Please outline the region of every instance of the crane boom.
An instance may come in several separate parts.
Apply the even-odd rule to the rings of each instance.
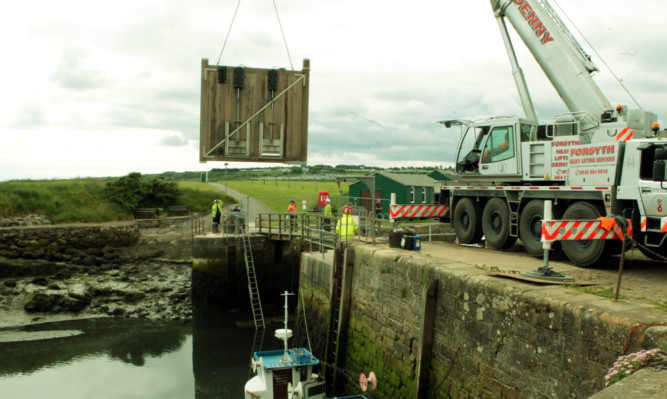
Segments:
[[[599,120],[599,116],[604,112],[613,109],[610,103],[592,78],[592,73],[598,69],[564,25],[546,0],[490,0],[494,12],[497,18],[506,18],[511,23],[551,82],[571,113],[587,113],[595,120]],[[587,130],[597,127],[592,125],[586,126],[582,125],[582,129]],[[522,96],[525,108],[525,101]]]

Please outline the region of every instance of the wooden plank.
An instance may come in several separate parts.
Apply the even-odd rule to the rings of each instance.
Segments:
[[[495,276],[502,277],[510,278],[518,280],[531,282],[541,284],[565,285],[566,284],[570,285],[589,286],[594,285],[598,285],[599,283],[588,281],[579,280],[571,281],[555,281],[535,278],[523,276],[518,272],[490,272],[490,274]]]
[[[421,333],[418,348],[418,353],[416,361],[416,376],[415,399],[426,399],[429,382],[429,376],[428,372],[431,361],[433,342],[433,335],[435,319],[438,280],[437,279],[430,282],[424,287],[422,296]]]
[[[294,71],[283,69],[276,70],[277,79],[276,90],[269,90],[269,69],[238,67],[226,67],[224,83],[218,83],[218,65],[210,65],[205,58],[202,64],[200,132],[200,162],[213,161],[282,162],[300,161],[304,163],[307,159],[307,125],[309,78],[309,61],[304,59],[304,71]],[[272,138],[276,141],[271,145],[279,147],[282,151],[271,151],[271,155],[263,154],[260,129],[263,129],[267,138]],[[234,88],[234,73],[237,69],[242,70],[244,78],[242,88]],[[280,140],[281,124],[284,132],[282,144]]]

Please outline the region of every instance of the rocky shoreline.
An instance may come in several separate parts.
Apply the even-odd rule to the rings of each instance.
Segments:
[[[10,327],[36,323],[98,317],[117,317],[189,322],[192,318],[191,285],[191,234],[189,221],[164,222],[158,227],[141,229],[131,222],[112,227],[83,225],[62,227],[58,226],[0,228],[0,327]]]

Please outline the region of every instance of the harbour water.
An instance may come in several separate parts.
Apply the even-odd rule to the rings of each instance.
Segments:
[[[96,319],[57,323],[50,323],[14,329],[0,329],[0,397],[8,399],[39,398],[63,399],[160,398],[186,399],[241,398],[245,382],[251,377],[250,363],[251,353],[255,350],[281,349],[282,343],[274,338],[271,329],[257,335],[254,329],[230,327],[195,327],[178,323],[166,323],[138,320],[114,319]]]

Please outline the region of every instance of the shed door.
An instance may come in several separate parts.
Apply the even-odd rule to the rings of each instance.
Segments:
[[[373,212],[374,208],[374,204],[372,203],[371,194],[369,190],[361,190],[360,194],[361,198],[361,206],[369,212]],[[381,195],[382,195],[381,191],[377,190],[376,189],[375,195],[375,199],[381,199]]]

